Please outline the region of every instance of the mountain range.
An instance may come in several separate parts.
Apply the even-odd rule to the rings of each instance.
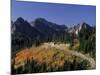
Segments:
[[[23,48],[28,48],[26,47],[30,48],[32,46],[38,46],[43,43],[46,42],[62,43],[70,43],[73,47],[73,41],[76,40],[80,41],[80,47],[82,51],[83,49],[87,51],[90,50],[95,52],[95,36],[96,38],[95,33],[96,35],[95,30],[95,25],[94,27],[84,22],[80,24],[77,24],[71,27],[67,27],[66,25],[61,25],[54,23],[50,22],[43,18],[38,18],[31,22],[29,22],[26,20],[25,20],[21,17],[19,17],[15,22],[11,21],[11,43],[13,55],[14,56],[16,52],[19,52],[17,51]],[[85,48],[84,46],[89,46]]]
[[[22,19],[24,18],[19,17],[14,23],[12,20],[11,25],[12,23],[11,30],[12,34],[17,33],[21,33],[23,35],[27,35],[27,36],[32,38],[37,37],[44,37],[42,38],[47,37],[49,37],[55,34],[56,35],[60,36],[61,34],[65,35],[74,33],[75,35],[79,35],[78,34],[82,29],[86,29],[92,31],[93,29],[93,27],[88,24],[84,22],[80,24],[74,25],[74,26],[69,28],[65,25],[61,25],[54,23],[50,22],[43,18],[38,18],[31,22],[27,22],[29,21]]]

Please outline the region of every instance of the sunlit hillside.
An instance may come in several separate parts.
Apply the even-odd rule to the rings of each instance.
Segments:
[[[45,44],[38,47],[32,47],[28,49],[29,48],[24,49],[17,53],[15,59],[12,59],[12,65],[13,71],[11,72],[18,73],[23,73],[36,72],[34,73],[41,72],[47,72],[62,71],[77,70],[86,70],[95,68],[96,67],[92,66],[90,60],[87,59],[89,58],[81,55],[83,54],[73,52],[67,49],[66,46],[67,45],[62,44],[60,45],[59,43],[59,46],[62,46],[66,48],[62,48],[62,49],[59,47],[56,46],[58,46],[56,43],[55,45],[50,43],[45,43]],[[95,63],[94,61],[93,64]]]

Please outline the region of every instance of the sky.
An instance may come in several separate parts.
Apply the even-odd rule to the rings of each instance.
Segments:
[[[71,26],[75,24],[79,24],[80,23],[85,22],[91,25],[96,25],[96,7],[94,6],[77,5],[67,4],[63,4],[49,3],[33,2],[28,2],[18,1],[12,0],[12,4],[11,9],[12,7],[11,11],[11,15],[12,21],[14,21],[19,17],[21,17],[30,22],[33,21],[37,18],[44,18],[49,21],[52,22],[62,25]]]

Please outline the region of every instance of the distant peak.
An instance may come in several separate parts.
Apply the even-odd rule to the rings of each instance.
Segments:
[[[39,17],[41,18],[36,18],[35,21],[41,21],[39,22],[43,21],[46,21],[46,19]]]
[[[19,19],[18,17],[16,21],[24,22],[24,19],[21,17],[19,17]]]
[[[88,24],[86,22],[82,22],[82,24]]]
[[[83,22],[79,25],[84,26],[89,25],[85,22]]]

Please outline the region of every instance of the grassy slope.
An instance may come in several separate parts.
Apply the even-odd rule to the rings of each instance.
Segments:
[[[64,45],[58,45],[60,46],[54,45],[49,45],[48,43],[47,47],[45,43],[45,45],[43,45],[39,47],[33,47],[29,49],[25,49],[21,51],[16,54],[15,62],[14,66],[13,64],[15,70],[17,70],[19,68],[23,66],[25,69],[26,67],[24,67],[26,63],[28,61],[33,61],[33,60],[37,62],[35,65],[37,64],[42,65],[45,63],[45,64],[47,67],[46,66],[46,71],[50,70],[48,69],[54,68],[56,72],[57,70],[58,72],[58,68],[64,68],[61,70],[68,70],[69,67],[71,71],[72,70],[76,70],[75,69],[77,70],[81,69],[79,70],[84,69],[93,69],[89,67],[92,65],[91,64],[91,62],[87,60],[89,59],[83,55],[82,55],[78,53],[74,53],[72,50],[72,52],[68,50],[61,50],[64,49],[68,49],[63,47],[64,48],[59,47]],[[72,69],[68,66],[69,64],[73,66],[76,65],[81,65],[77,67],[73,69]],[[45,72],[45,71],[41,71],[44,72]],[[83,59],[84,58],[86,59]],[[85,62],[87,63],[84,63]]]

